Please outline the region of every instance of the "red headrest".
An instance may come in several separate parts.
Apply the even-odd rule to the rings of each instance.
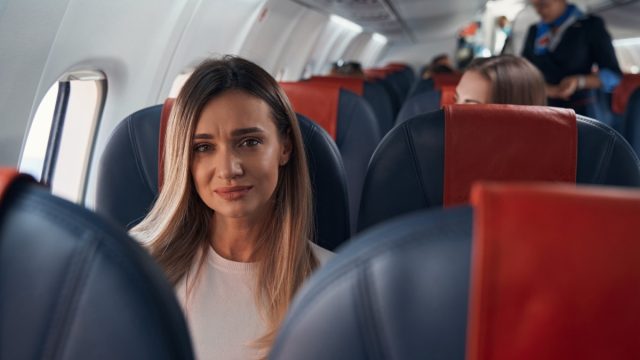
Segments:
[[[431,76],[434,82],[434,89],[440,89],[444,86],[457,86],[461,78],[462,74],[458,73],[439,73],[433,74]]]
[[[506,105],[482,105],[465,104],[445,106],[445,152],[443,202],[445,206],[467,203],[472,183],[479,180],[512,181],[552,181],[575,182],[577,162],[577,140],[576,117],[573,110],[547,107]]]
[[[159,192],[163,186],[164,174],[164,153],[166,129],[168,124],[168,122],[175,100],[174,98],[167,98],[164,103],[161,114],[161,119],[159,135],[158,162],[158,180]]]
[[[24,174],[20,174],[15,168],[5,167],[0,167],[0,205],[3,199],[11,185],[18,181],[25,180],[34,181],[29,175]]]
[[[376,79],[384,79],[389,73],[389,71],[381,69],[366,69],[364,72],[367,78],[375,80]]]
[[[441,94],[440,106],[451,105],[456,103],[455,98],[456,90],[456,86],[454,85],[444,85],[440,88]]]
[[[291,103],[295,111],[308,117],[312,120],[317,123],[329,133],[334,140],[336,139],[338,106],[340,86],[334,84],[303,81],[301,82],[283,82],[279,84],[285,92]]]
[[[619,85],[615,89],[612,96],[612,111],[617,114],[624,114],[628,102],[630,97],[635,90],[640,87],[640,74],[624,74],[622,79]]]
[[[637,263],[640,252],[640,191],[616,190],[592,187],[578,188],[568,185],[514,185],[485,184],[473,188],[474,216],[474,235],[468,333],[467,360],[538,359],[638,359],[640,311],[640,268]]]
[[[313,76],[307,81],[332,85],[341,87],[345,89],[353,92],[360,96],[364,95],[363,94],[364,84],[364,79],[354,78],[355,77],[332,76]]]

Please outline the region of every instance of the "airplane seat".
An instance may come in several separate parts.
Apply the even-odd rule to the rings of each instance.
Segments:
[[[355,237],[324,267],[314,274],[296,296],[277,337],[269,359],[412,359],[416,358],[485,360],[490,359],[633,359],[637,357],[637,323],[640,319],[640,290],[635,286],[640,280],[637,264],[640,199],[639,191],[548,184],[482,184],[473,189],[473,206],[423,210],[381,224]]]
[[[576,115],[572,110],[546,107],[507,105],[446,105],[443,110],[415,117],[393,128],[380,143],[372,157],[364,184],[358,223],[358,231],[395,216],[420,209],[465,203],[468,199],[471,183],[478,180],[523,181],[564,181],[580,183],[640,187],[640,162],[627,142],[613,129],[595,120]]]
[[[280,84],[285,91],[295,110],[300,113],[319,123],[324,128],[335,129],[335,133],[329,132],[334,138],[343,160],[347,183],[351,229],[355,229],[362,189],[368,164],[372,154],[380,140],[380,133],[375,116],[368,103],[362,97],[335,84],[304,82],[284,83]]]
[[[408,95],[408,98],[410,98],[421,93],[430,91],[434,90],[434,83],[433,79],[431,77],[427,78],[422,78],[418,80],[410,91]]]
[[[421,93],[439,89],[444,86],[451,86],[455,87],[459,82],[463,73],[454,72],[456,73],[441,73],[433,74],[428,78],[424,79],[420,79],[415,85],[408,96],[411,97]]]
[[[159,161],[158,157],[161,117],[164,105],[156,105],[138,111],[124,119],[114,130],[101,158],[100,164],[95,208],[97,212],[124,227],[131,228],[143,219],[151,208],[158,193],[159,175]],[[306,149],[314,197],[316,236],[316,242],[321,246],[331,250],[349,238],[351,232],[350,225],[346,177],[340,154],[335,144],[328,134],[313,122],[298,113],[298,118]]]
[[[381,136],[385,134],[393,127],[394,117],[391,99],[387,92],[381,84],[359,78],[340,76],[314,76],[306,81],[329,84],[335,84],[358,95],[363,97],[371,107],[376,117]]]
[[[435,111],[446,105],[455,104],[455,92],[456,94],[455,86],[447,85],[443,85],[439,88],[414,95],[406,100],[397,116],[395,124],[397,125],[415,116]]]
[[[0,281],[2,330],[0,334],[0,359],[194,359],[187,326],[173,291],[160,269],[145,251],[122,231],[85,209],[55,196],[26,176],[19,176],[15,170],[2,168],[0,174],[0,212]]]
[[[385,88],[391,99],[394,112],[396,115],[405,99],[401,87],[402,86],[388,76],[389,74],[388,70],[378,69],[366,69],[365,72],[366,79],[374,82],[378,82]]]
[[[640,87],[634,91],[630,97],[625,110],[624,120],[625,126],[625,136],[637,155],[640,156]]]

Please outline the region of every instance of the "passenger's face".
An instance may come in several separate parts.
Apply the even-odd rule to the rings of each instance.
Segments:
[[[471,70],[465,72],[462,77],[456,88],[456,93],[455,98],[457,104],[483,104],[490,103],[491,99],[491,83],[489,81],[476,71]]]
[[[566,0],[530,0],[531,5],[532,5],[540,16],[542,21],[548,23],[556,19],[561,16],[564,11],[566,7]]]
[[[202,200],[218,216],[256,220],[263,214],[275,190],[278,180],[280,167],[288,162],[291,151],[290,140],[282,139],[271,116],[270,108],[266,102],[245,92],[235,90],[224,93],[210,101],[204,108],[198,121],[192,142],[193,157],[191,171],[197,192]]]

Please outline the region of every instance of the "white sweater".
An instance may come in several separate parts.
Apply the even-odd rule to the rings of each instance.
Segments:
[[[256,264],[230,261],[222,257],[211,248],[195,286],[191,290],[187,301],[187,291],[184,278],[176,287],[177,295],[185,313],[191,336],[196,358],[200,360],[211,359],[254,359],[261,353],[250,343],[263,335],[266,329],[265,324],[256,307],[253,293],[256,269]],[[312,250],[322,266],[334,254],[312,243]],[[198,261],[196,261],[190,274],[194,274]]]

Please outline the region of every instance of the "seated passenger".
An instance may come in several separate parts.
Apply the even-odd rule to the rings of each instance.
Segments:
[[[471,103],[482,104],[505,104],[528,105],[546,105],[545,83],[540,71],[524,58],[508,55],[475,59],[467,68],[456,88],[455,101],[459,104]]]
[[[340,76],[360,78],[364,79],[365,75],[361,65],[359,62],[338,60],[332,64],[332,68],[330,74],[332,76]]]
[[[168,124],[164,149],[164,182],[155,204],[144,220],[130,231],[133,236],[145,243],[174,286],[187,318],[196,355],[200,359],[246,359],[266,356],[279,325],[295,293],[309,275],[332,254],[313,243],[311,186],[299,124],[287,98],[274,79],[260,67],[244,59],[229,56],[222,59],[205,61],[197,67],[178,95]]]
[[[432,78],[430,77],[434,74],[450,74],[456,72],[448,54],[443,53],[438,55],[433,58],[428,66],[426,66],[422,72],[421,77],[424,79]]]

